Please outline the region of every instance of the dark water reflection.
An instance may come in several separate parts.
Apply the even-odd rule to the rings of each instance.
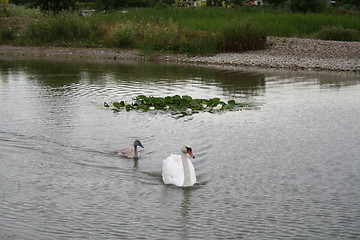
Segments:
[[[3,62],[1,67],[5,70],[2,74],[4,74],[3,78],[5,79],[7,70],[13,75],[12,71],[15,67],[18,72],[26,71],[30,79],[34,79],[43,85],[51,87],[59,87],[77,83],[84,79],[89,83],[105,83],[109,77],[118,82],[137,82],[140,78],[142,83],[161,83],[165,80],[167,84],[171,84],[177,81],[191,79],[200,80],[208,84],[216,84],[221,86],[226,92],[233,93],[255,93],[263,89],[265,85],[265,74],[243,72],[205,68],[194,67],[190,66],[186,67],[179,65],[128,64],[113,64],[115,63],[103,64],[85,63],[64,61],[60,62],[38,61],[11,61],[11,68],[9,63]]]
[[[360,124],[360,79],[358,75],[251,70],[170,65],[132,64],[108,62],[80,62],[65,60],[31,60],[0,57],[0,239],[258,239],[356,239],[360,234],[360,174],[359,148]],[[103,107],[103,101],[128,100],[139,94],[162,96],[178,94],[201,98],[217,97],[258,104],[259,109],[217,114],[202,113],[186,118],[176,119],[167,114],[127,112],[115,113]],[[190,142],[197,157],[193,162],[197,172],[198,184],[186,189],[163,185],[161,178],[161,163],[170,153],[178,153],[181,142]],[[120,158],[115,153],[116,149],[130,145],[134,138],[140,138],[145,146],[138,161]]]

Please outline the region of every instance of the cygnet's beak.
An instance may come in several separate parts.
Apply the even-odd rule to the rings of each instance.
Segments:
[[[139,146],[143,148],[144,148],[144,147],[141,142],[139,142]]]

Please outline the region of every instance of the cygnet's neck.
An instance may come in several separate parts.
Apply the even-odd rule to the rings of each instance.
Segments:
[[[138,158],[138,154],[137,145],[134,145],[134,157],[137,158]]]

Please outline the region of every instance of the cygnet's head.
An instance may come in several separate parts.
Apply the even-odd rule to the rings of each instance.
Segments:
[[[188,144],[184,144],[183,146],[182,144],[181,150],[183,153],[187,153],[188,154],[193,158],[195,158],[195,156],[193,155],[191,146]]]
[[[134,142],[134,146],[139,146],[143,148],[144,148],[141,142],[139,141],[141,140],[136,139]]]

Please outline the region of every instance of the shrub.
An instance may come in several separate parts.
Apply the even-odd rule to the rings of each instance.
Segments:
[[[178,38],[178,25],[171,23],[161,23],[157,24],[153,23],[145,23],[147,24],[142,24],[140,28],[140,32],[137,40],[136,45],[141,48],[152,49],[158,51],[158,50],[169,51],[176,51],[179,45]]]
[[[158,23],[150,22],[145,23],[141,22],[128,22],[119,24],[113,32],[111,39],[113,44],[118,47],[135,47],[148,54],[154,51],[166,51],[186,53],[193,55],[200,54],[204,54],[206,55],[215,53],[218,41],[216,36],[214,33],[192,30],[184,27],[180,27],[172,22],[168,23],[162,22]]]
[[[119,25],[112,35],[112,38],[116,46],[121,47],[137,47],[146,49],[159,50],[171,50],[175,49],[178,44],[177,41],[177,25],[170,23],[161,23],[157,24],[153,23],[131,22],[130,21]]]
[[[181,52],[186,53],[190,55],[210,55],[215,54],[218,50],[218,37],[215,33],[198,31],[194,30],[191,30],[187,28],[179,28],[178,36],[179,40],[179,50],[177,51]]]
[[[25,35],[32,43],[67,43],[80,42],[85,40],[88,41],[92,39],[99,34],[99,28],[97,24],[86,17],[68,13],[67,12],[55,15],[51,17],[47,16],[41,18],[37,21],[29,24],[26,30]]]
[[[217,50],[218,44],[218,39],[214,36],[209,35],[211,36],[203,36],[201,37],[196,41],[188,43],[182,43],[180,47],[180,52],[184,52],[190,55],[212,55],[219,51]]]
[[[340,27],[323,27],[319,32],[315,33],[313,37],[316,38],[326,40],[346,41],[360,41],[360,31],[353,29],[347,29]]]
[[[15,39],[15,35],[13,30],[9,29],[0,29],[0,42],[4,42],[11,41]]]
[[[114,42],[115,46],[120,47],[126,48],[128,47],[132,47],[133,44],[135,40],[135,32],[133,27],[129,24],[125,24],[116,30],[113,35],[112,38]]]
[[[266,33],[261,28],[254,24],[249,22],[239,23],[230,24],[221,32],[220,37],[221,38],[220,43],[219,49],[222,51],[231,52],[239,52],[251,50],[264,49],[266,45]]]

